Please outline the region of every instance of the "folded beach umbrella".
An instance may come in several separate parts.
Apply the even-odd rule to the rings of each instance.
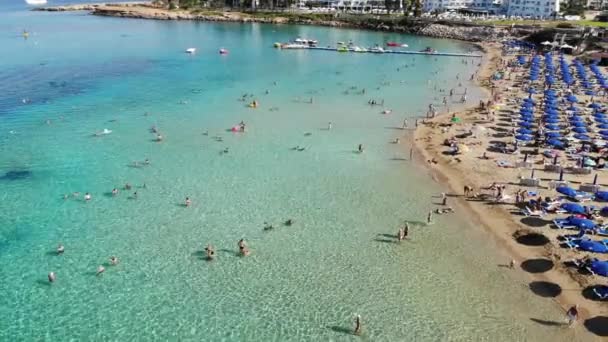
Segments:
[[[608,201],[608,191],[599,191],[594,194],[596,202],[597,201]]]
[[[525,121],[521,121],[517,124],[521,127],[529,128],[533,127],[533,123],[531,122]]]
[[[577,194],[576,190],[570,187],[566,186],[560,186],[556,188],[556,191],[561,194],[565,195],[569,197],[575,197]]]
[[[560,113],[554,108],[548,108],[544,110],[546,114],[554,115],[558,115]]]
[[[522,110],[524,108],[530,108],[530,109],[534,107],[535,105],[535,103],[533,102],[523,102],[521,106]],[[530,98],[525,98],[528,99]]]
[[[584,124],[584,118],[582,116],[578,115],[574,115],[569,118],[570,123],[571,122],[583,122]]]
[[[575,139],[583,141],[590,141],[591,139],[588,135],[579,133],[580,134],[575,134],[574,137]]]
[[[559,123],[559,119],[555,118],[548,118],[544,120],[546,124],[547,123],[551,124],[555,124]]]
[[[602,129],[608,129],[608,124],[604,123],[600,124],[599,124],[595,127]],[[608,134],[608,131],[605,132]]]
[[[575,112],[580,112],[580,109],[576,107],[572,106],[569,107],[565,110]]]
[[[608,253],[608,246],[602,242],[598,241],[590,240],[581,240],[578,244],[578,248],[584,251],[599,253]]]
[[[515,136],[516,139],[522,141],[530,141],[534,139],[533,136],[525,134],[520,134]]]
[[[533,114],[533,110],[532,108],[524,107],[520,109],[519,113],[522,114]]]
[[[585,127],[575,127],[571,130],[577,133],[581,133],[582,134],[587,133],[587,131]]]
[[[530,87],[530,88],[527,89],[527,92],[530,94],[536,94],[537,92],[535,88]]]
[[[568,202],[560,205],[560,208],[571,214],[585,214],[585,208],[581,205],[577,203],[575,203]]]
[[[595,224],[592,220],[587,219],[574,216],[570,216],[572,217],[569,217],[569,223],[580,229],[594,229],[596,225]]]
[[[530,135],[534,133],[532,130],[525,128],[521,128],[516,131],[516,132],[524,135]]]
[[[601,108],[601,105],[598,103],[594,103],[596,102],[592,103],[589,105],[587,106],[590,108]]]
[[[562,128],[559,125],[555,124],[547,124],[543,127],[545,127],[545,129],[550,130],[559,130]],[[608,128],[608,125],[607,126]]]
[[[564,148],[564,146],[565,146],[563,142],[557,139],[550,139],[546,142],[550,145],[556,148]]]
[[[580,129],[578,130],[574,129],[573,131],[577,132],[578,133],[587,133],[586,126],[587,125],[583,122],[581,121],[572,121],[571,124],[573,126],[576,128]]]
[[[562,136],[562,134],[561,133],[556,131],[551,131],[553,132],[548,132],[544,135],[546,135],[546,137],[551,138],[558,138]]]
[[[607,277],[608,275],[608,261],[605,261],[595,260],[591,262],[590,268],[593,273],[602,276]]]
[[[528,122],[534,122],[534,116],[531,114],[520,114],[520,120]]]

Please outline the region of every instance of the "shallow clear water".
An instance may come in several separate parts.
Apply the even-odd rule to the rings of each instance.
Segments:
[[[475,69],[474,62],[464,66],[460,58],[434,58],[426,56],[348,55],[318,51],[276,51],[271,44],[301,35],[329,43],[352,40],[365,46],[392,40],[407,42],[414,51],[430,46],[442,51],[468,51],[471,47],[461,43],[394,34],[310,27],[125,20],[87,16],[81,13],[30,13],[13,3],[0,13],[0,45],[7,52],[0,61],[0,269],[1,273],[0,340],[20,341],[43,340],[349,340],[353,314],[362,314],[366,340],[479,340],[498,341],[572,339],[570,334],[534,323],[529,319],[562,320],[556,305],[531,294],[513,275],[496,266],[504,261],[489,238],[458,216],[438,217],[432,227],[416,222],[424,221],[434,195],[442,190],[407,160],[407,146],[391,144],[404,118],[423,115],[429,102],[442,102],[433,88],[456,87],[456,73],[466,80]],[[413,221],[411,240],[397,245],[390,236],[404,220]],[[235,257],[236,241],[245,237],[253,253],[248,258]],[[116,254],[122,262],[96,278],[95,269]],[[209,242],[219,249],[215,262],[202,261],[202,249]],[[237,99],[244,93],[253,94],[261,106],[253,110]],[[366,105],[370,98],[384,100],[392,115],[380,115],[381,108]],[[61,197],[75,191],[94,195],[91,203]],[[137,188],[112,198],[108,192],[128,182]],[[226,130],[244,119],[249,132],[237,135]],[[157,144],[148,128],[158,125],[166,140]],[[57,273],[58,281],[50,286],[45,278],[49,270]],[[53,251],[60,241],[67,247],[64,255],[56,256]],[[114,132],[104,137],[92,137],[92,133],[107,128]],[[151,160],[151,166],[132,167],[133,161]],[[189,209],[181,206],[187,195],[195,202]],[[480,91],[465,83],[471,99]],[[23,28],[33,32],[27,41],[20,37]],[[280,224],[290,217],[297,222],[289,228]],[[188,47],[199,48],[194,56],[182,53]],[[364,154],[354,153],[359,142],[366,146]],[[227,57],[216,53],[221,46],[231,51]],[[277,228],[264,232],[264,222],[271,222]],[[291,149],[297,145],[307,147],[302,153]]]

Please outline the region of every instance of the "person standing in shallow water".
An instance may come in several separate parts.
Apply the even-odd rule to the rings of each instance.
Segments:
[[[354,333],[355,335],[359,335],[361,334],[362,326],[361,321],[361,317],[360,315],[356,315],[355,320],[355,324]]]
[[[431,224],[432,222],[432,211],[433,210],[429,211],[427,218],[427,224]]]
[[[358,151],[359,153],[363,153],[364,149],[362,144],[359,144],[358,147]]]

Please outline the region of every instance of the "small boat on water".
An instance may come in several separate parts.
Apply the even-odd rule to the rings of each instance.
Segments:
[[[401,45],[400,43],[394,42],[388,42],[387,41],[386,46],[391,47],[400,47]]]
[[[309,47],[309,46],[304,44],[298,43],[284,43],[286,44],[281,44],[280,47],[282,49],[305,49]]]
[[[196,53],[196,48],[189,48],[184,51],[189,54],[193,54]]]
[[[343,46],[339,46],[337,49],[338,52],[349,52],[349,49],[347,47]]]
[[[230,52],[226,49],[222,48],[219,49],[219,54],[224,55],[226,55]]]
[[[434,49],[430,47],[426,47],[426,48],[420,51],[421,52],[429,54],[433,54],[437,53],[437,50]]]
[[[368,52],[368,49],[359,47],[360,46],[353,46],[350,51],[357,52],[361,53]]]
[[[42,5],[47,4],[47,0],[25,0],[25,2],[29,5]]]
[[[317,40],[301,38],[302,37],[299,37],[295,39],[294,42],[311,46],[315,46],[319,43],[318,42]]]
[[[378,46],[374,47],[369,50],[369,52],[376,53],[384,53],[385,51],[382,47]]]

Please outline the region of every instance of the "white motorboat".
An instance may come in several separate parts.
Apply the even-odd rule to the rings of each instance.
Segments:
[[[47,4],[47,0],[25,0],[25,2],[29,5],[42,5]]]
[[[285,43],[287,44],[282,44],[281,47],[283,49],[304,49],[309,47],[308,45],[300,43]]]
[[[189,48],[184,51],[187,53],[192,54],[196,53],[196,48]]]
[[[369,51],[373,53],[383,53],[386,51],[381,47],[378,46],[371,48]]]
[[[310,45],[314,45],[318,44],[318,41],[316,40],[301,38],[299,37],[294,40],[295,43],[297,43]]]

